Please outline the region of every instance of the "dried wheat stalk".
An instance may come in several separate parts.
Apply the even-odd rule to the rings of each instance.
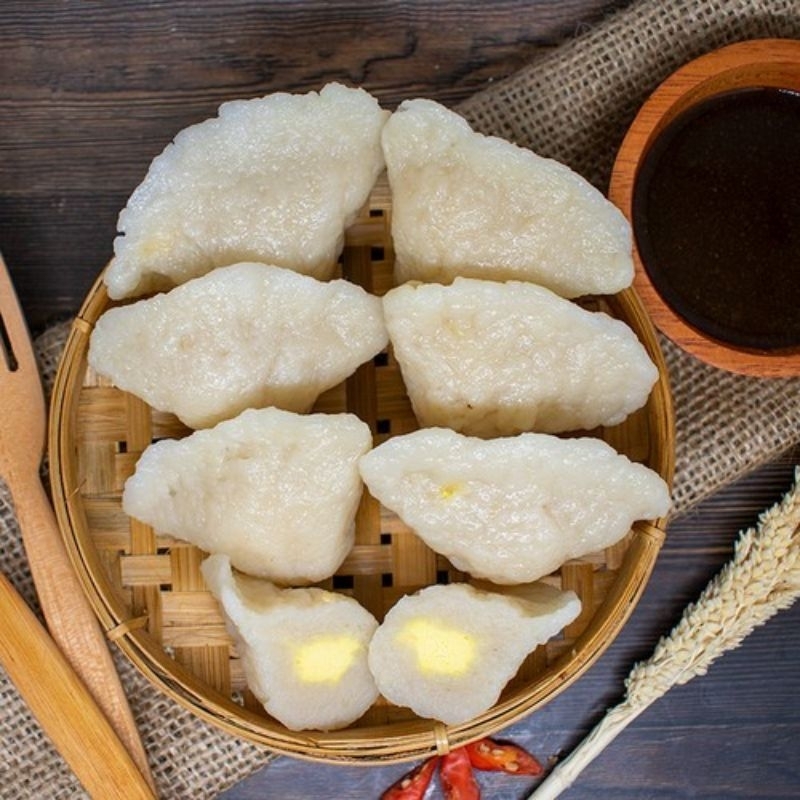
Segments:
[[[704,674],[715,660],[726,651],[736,648],[754,629],[767,621],[777,612],[790,606],[800,595],[800,467],[795,474],[795,484],[782,501],[761,515],[757,527],[744,532],[736,543],[733,558],[708,585],[697,601],[687,607],[680,622],[667,637],[662,638],[649,659],[634,666],[626,681],[626,698],[609,712],[568,758],[559,764],[529,797],[538,800],[552,800],[573,783],[581,772],[633,720],[672,687]]]

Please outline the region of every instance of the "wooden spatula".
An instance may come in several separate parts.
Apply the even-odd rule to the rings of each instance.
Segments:
[[[5,579],[0,582],[0,657],[15,685],[87,790],[95,797],[154,798],[155,794],[146,755],[106,640],[71,563],[39,475],[46,433],[46,413],[43,391],[29,335],[6,265],[0,256],[0,471],[12,495],[33,579],[52,640]]]

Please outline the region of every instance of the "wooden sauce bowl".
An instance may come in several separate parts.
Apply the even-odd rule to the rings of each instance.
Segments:
[[[721,48],[686,64],[662,83],[641,108],[623,140],[613,169],[608,196],[634,224],[634,195],[639,170],[648,151],[668,125],[683,112],[712,97],[740,89],[775,88],[800,91],[800,40],[765,39],[747,41]],[[634,245],[635,278],[634,286],[656,327],[683,349],[705,362],[728,371],[763,377],[786,377],[800,374],[800,346],[777,350],[760,350],[741,347],[716,339],[695,327],[666,303],[649,276],[638,248]]]

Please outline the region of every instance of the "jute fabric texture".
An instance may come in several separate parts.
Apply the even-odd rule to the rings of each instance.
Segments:
[[[507,138],[567,163],[605,192],[616,151],[639,106],[653,89],[677,67],[696,56],[731,42],[764,37],[800,38],[800,5],[797,0],[657,0],[635,3],[501,82],[493,84],[458,108],[478,130]],[[683,513],[705,496],[800,441],[800,379],[761,380],[729,374],[703,364],[662,339],[675,399],[677,431],[677,465],[674,495],[676,513]],[[211,798],[269,761],[269,752],[214,729],[157,692],[118,652],[114,654],[147,749],[161,798]],[[46,739],[5,675],[0,672],[0,799],[82,798],[86,796]],[[36,601],[6,486],[0,483],[0,566],[35,609]],[[36,340],[46,386],[51,384],[67,328],[59,324]]]

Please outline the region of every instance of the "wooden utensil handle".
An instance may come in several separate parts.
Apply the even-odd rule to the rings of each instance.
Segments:
[[[104,635],[69,559],[51,506],[38,475],[24,482],[19,475],[11,489],[32,574],[41,606],[51,635],[117,733],[149,785],[154,787],[145,751]]]
[[[154,800],[155,795],[102,712],[38,620],[4,575],[0,574],[0,658],[10,678],[63,757],[92,797],[125,800]]]

